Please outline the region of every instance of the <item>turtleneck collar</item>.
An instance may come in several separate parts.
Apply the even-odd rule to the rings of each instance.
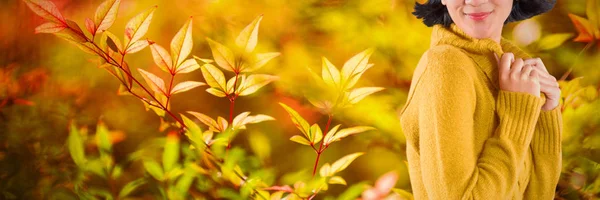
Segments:
[[[510,52],[514,54],[516,58],[521,58],[526,59],[531,57],[518,47],[502,37],[500,44],[491,39],[479,39],[468,36],[468,35],[454,24],[451,24],[451,26],[447,28],[441,25],[434,25],[431,40],[431,47],[439,45],[451,45],[462,49],[474,60],[477,65],[485,74],[496,89],[499,89],[498,70],[498,65],[494,53],[499,58],[506,52]]]

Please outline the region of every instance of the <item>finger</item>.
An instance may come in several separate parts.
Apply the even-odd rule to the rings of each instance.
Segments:
[[[520,76],[522,80],[527,80],[530,76],[531,72],[533,71],[533,67],[530,65],[526,65],[522,68],[521,75],[522,76]]]
[[[543,62],[540,58],[532,58],[530,59],[526,59],[525,62],[524,60],[525,64],[529,64],[535,66],[545,72],[548,72]]]
[[[510,70],[511,77],[519,78],[521,74],[521,71],[523,67],[523,60],[519,58],[520,59],[515,59],[515,60],[512,64]]]
[[[500,78],[507,78],[505,77],[509,75],[511,65],[514,61],[514,55],[511,53],[504,53],[501,58],[499,64],[499,72]]]
[[[532,71],[530,74],[530,79],[535,82],[539,82],[539,73],[536,71]]]

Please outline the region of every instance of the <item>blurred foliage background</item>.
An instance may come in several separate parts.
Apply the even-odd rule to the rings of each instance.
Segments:
[[[154,5],[158,6],[148,32],[144,37],[166,46],[189,17],[193,16],[193,55],[203,58],[213,58],[206,37],[228,44],[232,42],[239,32],[257,16],[263,15],[258,38],[257,51],[282,53],[260,69],[260,73],[277,75],[280,79],[253,94],[236,101],[235,114],[247,111],[273,116],[276,120],[250,125],[231,142],[233,146],[258,162],[250,166],[265,169],[263,177],[271,185],[291,185],[299,177],[310,176],[316,156],[312,149],[292,142],[288,138],[299,133],[287,114],[277,102],[282,102],[293,108],[310,123],[326,124],[328,119],[305,98],[314,82],[308,69],[321,71],[321,57],[326,57],[337,66],[364,49],[376,48],[369,61],[375,66],[365,73],[357,85],[384,87],[383,91],[371,95],[352,108],[335,115],[332,124],[373,126],[378,130],[349,137],[334,145],[321,156],[321,163],[332,162],[345,155],[356,152],[366,152],[341,173],[350,186],[360,183],[371,184],[386,172],[395,171],[398,175],[395,187],[411,192],[406,163],[404,139],[397,115],[406,99],[413,70],[423,52],[428,49],[431,30],[411,14],[415,1],[389,0],[287,0],[213,0],[143,1],[123,0],[119,8],[117,19],[110,30],[121,38],[128,20]],[[158,130],[162,120],[174,121],[168,117],[162,119],[150,111],[145,111],[143,104],[132,96],[120,96],[116,93],[120,83],[104,70],[98,68],[94,57],[50,34],[34,34],[34,29],[45,21],[32,12],[23,1],[9,0],[0,2],[0,174],[0,199],[64,199],[76,197],[79,182],[86,182],[85,189],[121,187],[141,177],[150,177],[137,157],[141,150],[156,149],[155,144],[164,144],[167,132]],[[563,175],[557,189],[557,199],[596,199],[600,194],[600,101],[597,96],[600,85],[600,34],[587,41],[573,41],[584,29],[577,29],[569,14],[583,17],[599,16],[600,10],[588,8],[591,0],[559,1],[551,12],[526,21],[508,24],[503,35],[537,57],[541,57],[551,74],[562,80],[564,125],[563,150]],[[121,163],[122,177],[105,183],[95,175],[81,173],[70,155],[67,139],[73,130],[81,131],[83,136],[97,132],[99,124],[109,131],[113,163]],[[171,108],[174,112],[197,111],[210,116],[228,116],[229,101],[211,95],[200,89],[193,89],[173,98]],[[101,0],[53,0],[63,15],[83,26],[85,18],[92,17]],[[147,48],[126,58],[131,67],[158,72],[150,53]],[[152,188],[157,182],[143,180],[143,184],[131,197],[146,198],[156,195]],[[318,195],[318,199],[340,197],[349,187],[333,184],[324,195]],[[94,136],[82,137],[86,154],[98,155]],[[176,78],[205,82],[199,70]],[[600,23],[590,18],[589,30],[598,30]],[[197,177],[192,188],[209,188]]]

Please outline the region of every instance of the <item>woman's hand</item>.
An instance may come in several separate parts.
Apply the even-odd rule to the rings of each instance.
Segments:
[[[537,71],[539,75],[540,84],[541,88],[540,90],[544,93],[546,97],[546,101],[542,108],[543,110],[548,111],[556,108],[559,104],[560,99],[561,95],[561,91],[558,83],[555,77],[550,74],[547,70],[545,66],[540,58],[533,58],[524,60],[524,64],[533,66],[535,71]]]
[[[499,64],[499,83],[500,89],[513,92],[521,92],[530,94],[540,98],[540,89],[539,72],[531,65],[525,65],[524,59],[515,59],[513,53],[504,53],[501,58]]]

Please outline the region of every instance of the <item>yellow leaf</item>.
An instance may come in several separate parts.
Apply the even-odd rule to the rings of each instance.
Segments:
[[[319,173],[321,177],[328,177],[332,175],[331,166],[329,163],[327,163],[323,165],[320,169]]]
[[[226,80],[224,75],[223,72],[213,65],[211,64],[204,64],[201,68],[202,74],[207,84],[213,88],[217,89],[224,92],[227,91],[226,88]]]
[[[301,144],[310,146],[311,145],[309,141],[306,138],[299,135],[295,135],[290,138],[290,140],[298,143]]]
[[[228,95],[225,92],[219,89],[213,88],[207,88],[206,91],[211,94],[218,97],[225,97]]]
[[[561,45],[566,41],[572,37],[573,37],[573,34],[569,33],[560,33],[556,34],[552,34],[544,37],[538,42],[538,48],[541,50],[548,50],[553,49]]]
[[[128,49],[126,49],[124,53],[126,54],[131,53],[135,53],[140,51],[147,47],[149,44],[149,42],[147,41],[137,41],[129,45]]]
[[[94,21],[96,25],[96,32],[100,32],[108,30],[108,29],[114,22],[115,21],[118,10],[120,4],[120,0],[107,0],[100,4],[96,10]],[[92,33],[93,35],[96,33]]]
[[[125,31],[124,43],[127,49],[131,43],[138,41],[148,30],[148,28],[152,19],[154,11],[156,10],[157,6],[154,6],[148,10],[141,13],[137,15],[133,18],[126,24]]]
[[[335,126],[329,130],[326,134],[324,138],[324,144],[327,145],[331,143],[333,141],[331,141],[333,137],[334,136],[341,125],[339,124]]]
[[[342,81],[347,85],[346,88],[351,88],[355,84],[362,73],[368,69],[368,61],[375,49],[369,48],[347,60],[342,68]]]
[[[240,72],[251,72],[255,71],[259,69],[268,63],[268,62],[274,58],[279,56],[281,54],[278,52],[272,52],[270,53],[266,53],[256,54],[251,63],[244,63],[244,65],[240,68]]]
[[[236,91],[239,95],[240,96],[244,96],[249,95],[257,91],[257,90],[271,82],[280,79],[276,76],[269,75],[263,74],[255,74],[247,77],[240,86],[238,91]]]
[[[171,95],[187,91],[200,86],[205,85],[204,83],[195,81],[184,81],[186,82],[182,82],[173,87],[173,88],[171,91]]]
[[[146,82],[154,92],[165,94],[165,85],[163,80],[159,77],[151,73],[144,70],[138,68],[139,71],[142,76]]]
[[[218,116],[220,117],[217,117],[217,127],[220,132],[225,131],[223,130],[227,129],[229,124],[228,124],[227,120],[222,117]]]
[[[318,124],[314,124],[311,126],[310,133],[310,140],[311,140],[313,144],[315,144],[321,141],[323,137],[323,133]]]
[[[379,87],[363,87],[361,88],[357,88],[352,90],[349,94],[348,98],[348,102],[351,104],[355,104],[357,103],[369,95],[382,90],[385,88]]]
[[[52,22],[47,22],[35,28],[35,33],[55,33],[60,31],[66,28],[67,27],[62,24],[60,24]]]
[[[173,70],[172,63],[172,59],[166,49],[159,45],[150,41],[147,42],[151,43],[150,47],[155,64],[162,70],[171,74]]]
[[[339,172],[344,170],[346,168],[358,157],[364,154],[363,152],[357,152],[359,153],[354,153],[343,157],[338,160],[331,165],[331,167],[332,175]]]
[[[332,137],[329,142],[330,143],[341,140],[341,139],[354,134],[361,133],[367,131],[373,130],[376,128],[365,126],[357,126],[355,127],[347,128],[340,130],[333,136]]]
[[[216,121],[208,116],[201,113],[192,111],[188,111],[188,113],[192,115],[198,119],[201,122],[209,127],[210,129],[217,130],[218,126]]]
[[[257,17],[253,22],[245,27],[240,33],[236,39],[236,45],[243,50],[248,53],[251,53],[255,48],[257,44],[257,38],[260,22],[264,16],[260,15],[262,16]]]
[[[331,86],[332,87],[337,88],[340,84],[340,73],[339,71],[327,58],[323,57],[322,60],[322,77],[325,83]]]
[[[330,184],[336,184],[345,185],[347,184],[345,180],[342,177],[338,176],[333,176],[335,177],[331,177],[328,182]]]
[[[235,61],[235,57],[233,53],[230,49],[223,45],[210,39],[211,38],[206,38],[208,42],[212,52],[214,59],[218,66],[226,70],[234,72],[237,72]]]
[[[112,33],[108,31],[104,31],[103,35],[101,37],[101,44],[105,44],[108,46],[106,46],[104,50],[107,51],[108,49],[106,47],[110,47],[111,50],[115,52],[119,53],[123,52],[123,48],[118,37]]]
[[[309,133],[310,129],[310,126],[306,120],[300,116],[297,112],[288,106],[282,103],[279,103],[288,113],[292,120],[292,121],[296,126],[307,138]]]
[[[190,18],[177,33],[172,40],[170,45],[171,49],[171,53],[173,60],[173,65],[176,70],[180,64],[184,62],[184,61],[188,56],[191,52],[193,46],[192,33],[192,18]]]
[[[189,59],[185,61],[177,68],[175,74],[180,74],[192,72],[200,68],[200,66],[195,59]]]

